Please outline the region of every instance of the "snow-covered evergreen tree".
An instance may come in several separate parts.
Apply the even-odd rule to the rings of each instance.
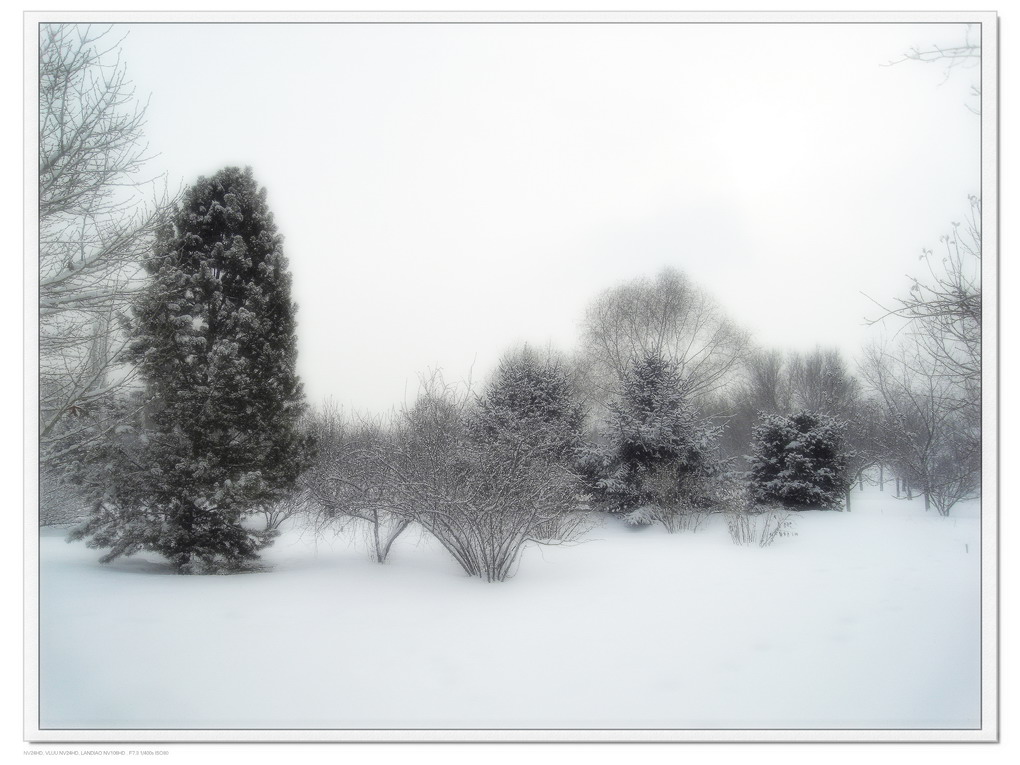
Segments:
[[[598,495],[616,509],[628,510],[643,504],[672,504],[681,499],[695,500],[698,482],[714,469],[711,457],[718,432],[700,419],[675,363],[655,354],[649,354],[632,368],[624,384],[621,397],[610,405],[608,443],[587,452],[589,471]]]
[[[576,399],[570,374],[562,362],[551,356],[543,358],[526,346],[522,351],[504,356],[487,388],[479,399],[471,422],[473,435],[489,444],[501,444],[508,447],[520,446],[570,461],[582,438],[582,427],[585,415],[583,407]]]
[[[777,503],[793,508],[822,507],[840,507],[848,485],[848,454],[845,443],[846,423],[831,416],[815,412],[802,410],[791,415],[763,414],[753,431],[752,454],[749,458],[751,467],[750,474],[754,499],[761,503]]]
[[[308,444],[297,426],[305,404],[296,371],[295,311],[282,241],[266,203],[266,190],[259,188],[250,169],[230,168],[198,181],[187,193],[172,225],[161,233],[149,266],[149,283],[134,309],[136,328],[130,353],[145,384],[144,416],[93,450],[91,480],[96,507],[89,521],[73,533],[74,538],[88,537],[90,546],[110,548],[103,562],[144,549],[162,553],[183,573],[237,565],[255,559],[269,538],[242,525],[244,516],[276,500],[292,486],[307,463]]]

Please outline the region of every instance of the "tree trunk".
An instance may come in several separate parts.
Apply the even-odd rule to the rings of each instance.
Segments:
[[[879,464],[879,481],[880,491],[884,491],[884,466],[881,464]]]
[[[375,550],[377,562],[380,563],[385,563],[385,557],[380,540],[379,527],[380,521],[378,511],[373,509],[372,513],[373,523],[374,551]]]
[[[383,546],[381,559],[380,562],[385,562],[388,557],[389,552],[392,545],[398,536],[407,528],[410,523],[408,520],[401,520],[393,530],[391,530]]]

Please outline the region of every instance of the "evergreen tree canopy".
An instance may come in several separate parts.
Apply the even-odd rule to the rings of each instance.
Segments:
[[[693,499],[695,479],[705,476],[712,470],[711,456],[718,434],[716,429],[706,426],[691,401],[684,379],[680,376],[676,363],[655,354],[649,354],[632,367],[625,381],[621,397],[610,406],[609,439],[608,449],[595,449],[590,462],[601,463],[594,486],[621,509],[628,509],[644,503],[670,504],[681,498]]]
[[[476,436],[486,442],[523,446],[544,451],[563,458],[580,443],[584,412],[583,407],[576,401],[569,374],[560,362],[552,358],[543,359],[525,347],[521,352],[503,357],[492,380],[479,400],[472,424]]]
[[[675,364],[656,355],[649,355],[641,362],[635,365],[625,383],[622,399],[611,408],[614,427],[620,434],[619,454],[623,461],[634,466],[650,467],[666,463],[694,469],[703,466],[705,456],[702,427],[698,424],[696,411],[688,397],[685,384],[679,375]]]
[[[304,409],[302,389],[295,372],[296,351],[295,312],[282,242],[266,203],[266,191],[258,187],[250,169],[226,168],[210,178],[202,178],[187,192],[171,226],[162,231],[148,266],[150,280],[135,308],[136,333],[130,352],[147,389],[144,416],[131,459],[124,461],[125,450],[107,442],[97,455],[112,472],[97,504],[97,513],[76,535],[94,537],[89,544],[113,548],[104,561],[145,548],[165,555],[182,570],[191,570],[195,557],[207,568],[253,560],[266,538],[241,526],[242,516],[280,498],[307,465],[309,446],[297,427]]]
[[[845,423],[831,416],[809,411],[801,411],[791,415],[763,415],[753,432],[753,453],[750,457],[753,498],[762,503],[776,502],[794,508],[819,507],[839,507],[847,487],[848,476],[847,465],[849,456],[845,447]]]

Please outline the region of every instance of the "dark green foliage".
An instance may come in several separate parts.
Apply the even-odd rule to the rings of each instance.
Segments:
[[[112,548],[105,560],[144,549],[162,553],[180,569],[232,567],[254,559],[268,538],[241,526],[244,516],[280,499],[308,464],[309,446],[297,423],[304,409],[302,390],[296,374],[295,306],[290,299],[290,279],[280,237],[266,203],[266,191],[258,188],[250,169],[226,168],[211,178],[201,178],[187,193],[171,227],[162,231],[148,267],[150,280],[135,308],[136,328],[130,354],[145,385],[145,404],[134,425],[125,427],[92,451],[96,511],[76,537],[89,536],[91,546]]]
[[[487,444],[538,452],[571,462],[582,438],[582,428],[585,415],[583,407],[576,400],[570,375],[562,363],[551,357],[543,359],[526,347],[521,352],[503,357],[492,380],[479,400],[470,426],[474,437]]]
[[[598,498],[615,510],[627,510],[646,504],[670,506],[682,501],[697,504],[701,481],[714,471],[712,456],[718,432],[700,419],[674,363],[650,353],[632,368],[624,384],[621,398],[610,406],[608,443],[588,450],[586,464]]]
[[[750,457],[752,492],[755,500],[763,504],[778,503],[791,508],[839,507],[848,486],[848,455],[845,444],[845,423],[831,416],[809,411],[801,411],[788,416],[763,414],[753,431],[753,453]]]

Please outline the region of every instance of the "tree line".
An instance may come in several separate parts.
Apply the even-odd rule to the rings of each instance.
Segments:
[[[177,194],[142,203],[129,191],[146,154],[141,139],[144,117],[118,60],[105,30],[44,24],[40,48],[40,406],[41,522],[78,521],[70,536],[105,551],[102,562],[147,549],[162,554],[183,574],[251,567],[288,518],[300,515],[322,534],[357,525],[366,531],[373,557],[384,563],[398,536],[413,525],[435,538],[467,574],[498,582],[512,575],[527,544],[563,544],[577,538],[601,512],[634,524],[661,524],[671,532],[698,529],[712,513],[724,513],[734,542],[766,544],[790,531],[789,509],[851,509],[850,490],[872,468],[890,473],[942,515],[981,489],[980,202],[973,198],[970,218],[942,240],[945,253],[924,253],[929,270],[874,321],[898,322],[894,342],[867,347],[856,370],[836,349],[800,354],[757,348],[714,299],[676,269],[629,282],[598,295],[582,320],[579,348],[571,355],[525,347],[508,351],[480,391],[448,384],[438,372],[425,375],[416,399],[384,417],[342,413],[332,405],[309,410],[296,373],[296,328],[288,265],[266,194],[249,169],[228,167]]]

